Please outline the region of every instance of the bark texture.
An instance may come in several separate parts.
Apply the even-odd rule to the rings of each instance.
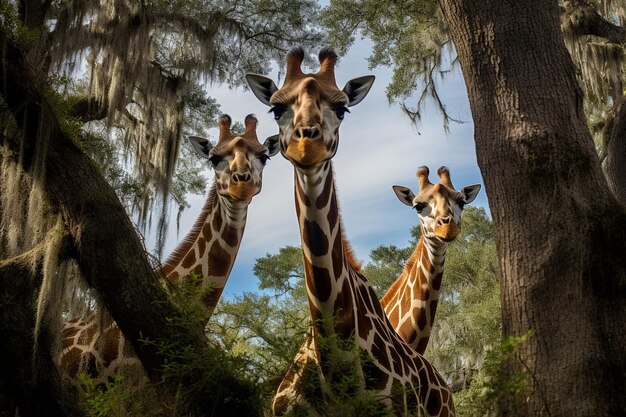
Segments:
[[[172,341],[177,346],[189,348],[210,357],[212,353],[208,350],[202,329],[182,325],[185,321],[158,281],[146,256],[145,250],[134,228],[113,190],[100,174],[98,168],[64,132],[46,96],[41,93],[46,87],[38,84],[20,48],[0,30],[0,45],[2,52],[0,59],[0,92],[5,104],[22,130],[22,140],[5,136],[3,145],[21,152],[23,168],[28,172],[33,168],[33,155],[45,156],[45,172],[42,177],[35,175],[35,180],[42,181],[42,186],[51,202],[62,216],[70,233],[76,244],[76,259],[83,275],[91,286],[99,292],[106,307],[132,345],[152,381],[161,382],[161,386],[173,396],[180,392],[179,383],[192,384],[194,380],[182,381],[162,379],[164,366],[170,358],[153,344],[146,344],[141,340]],[[228,413],[244,402],[250,405],[255,403],[246,400],[254,395],[247,387],[243,387],[229,376],[225,376],[225,393],[198,391],[193,403],[185,404],[200,415],[213,415],[216,408]],[[246,399],[241,401],[233,396],[233,391]],[[258,414],[257,410],[249,409],[249,416]],[[189,377],[202,378],[202,374]]]
[[[26,254],[0,263],[0,341],[0,392],[4,401],[0,401],[0,416],[15,416],[17,408],[21,417],[55,417],[79,415],[78,408],[71,397],[66,395],[61,384],[61,379],[55,367],[50,353],[51,349],[48,328],[41,332],[36,352],[33,352],[34,341],[35,313],[34,302],[41,277],[41,265],[34,265],[33,259],[42,259],[33,250],[31,254]]]
[[[626,96],[622,96],[621,100],[617,103],[614,108],[608,116],[606,124],[603,130],[603,154],[606,155],[604,162],[604,171],[606,175],[608,183],[616,197],[624,208],[626,205]]]
[[[505,335],[521,335],[532,329],[533,336],[521,345],[513,371],[527,373],[529,386],[518,401],[501,401],[499,414],[510,416],[619,416],[625,409],[626,341],[623,326],[626,319],[626,212],[614,197],[606,182],[585,121],[581,92],[559,28],[559,9],[556,1],[538,0],[503,1],[499,0],[441,0],[441,5],[455,43],[467,87],[474,122],[478,162],[484,179],[494,221],[496,241],[501,271],[503,324]]]

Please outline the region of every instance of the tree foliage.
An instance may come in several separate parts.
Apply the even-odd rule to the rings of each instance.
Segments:
[[[383,66],[390,66],[394,69],[392,79],[387,88],[387,97],[389,101],[399,100],[405,113],[416,123],[420,120],[427,99],[432,98],[442,114],[445,127],[452,120],[457,120],[454,115],[449,113],[444,102],[439,96],[438,89],[442,80],[454,63],[454,51],[436,0],[421,0],[417,1],[401,0],[386,1],[382,0],[334,0],[322,11],[322,22],[329,30],[329,42],[341,52],[345,52],[355,42],[355,36],[367,37],[373,42],[372,53],[369,58],[370,67]],[[417,104],[410,104],[413,95],[417,95]]]
[[[276,390],[292,361],[308,330],[310,319],[307,306],[301,248],[293,246],[287,246],[279,249],[278,253],[257,259],[254,268],[254,272],[260,281],[259,287],[265,290],[263,295],[248,293],[231,301],[221,300],[207,328],[209,337],[239,358],[246,361],[251,371],[261,388],[265,409],[269,409]]]
[[[139,225],[144,229],[151,224],[151,209],[159,208],[158,238],[163,239],[169,199],[173,199],[182,210],[186,205],[185,194],[198,191],[203,184],[199,176],[200,166],[186,166],[179,162],[181,138],[187,134],[206,135],[220,109],[218,104],[207,95],[206,86],[226,84],[232,87],[241,86],[246,72],[268,73],[274,63],[281,63],[285,52],[296,42],[315,50],[323,39],[317,27],[310,23],[316,20],[318,4],[310,0],[291,0],[287,2],[260,0],[223,1],[219,0],[189,0],[141,2],[137,0],[73,1],[44,2],[41,8],[36,0],[24,0],[18,4],[28,28],[42,32],[30,54],[35,64],[55,78],[57,87],[64,95],[68,112],[86,125],[94,158],[101,159],[100,143],[105,142],[102,148],[113,147],[118,151],[110,154],[107,162],[116,164],[115,171],[125,171],[125,179],[119,188],[130,211],[137,214]],[[43,13],[33,17],[35,8],[43,9]]]

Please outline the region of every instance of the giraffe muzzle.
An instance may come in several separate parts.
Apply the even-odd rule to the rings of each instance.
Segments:
[[[289,159],[295,163],[302,166],[311,166],[316,164],[328,156],[328,150],[324,141],[319,139],[313,139],[306,137],[297,140],[294,135],[289,142],[285,151],[284,150],[284,155]]]
[[[301,126],[303,127],[298,127],[294,129],[293,135],[295,139],[300,140],[305,139],[312,140],[316,140],[322,138],[322,132],[320,126]]]
[[[247,172],[243,173],[239,173],[237,172],[231,175],[231,181],[236,182],[234,183],[243,182],[247,182],[251,180],[251,174]]]
[[[440,239],[446,242],[449,242],[455,239],[462,229],[454,222],[449,222],[447,223],[437,224],[435,228],[435,236]]]

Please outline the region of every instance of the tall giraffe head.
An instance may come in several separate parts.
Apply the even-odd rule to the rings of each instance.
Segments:
[[[264,76],[253,74],[247,74],[246,78],[254,94],[262,102],[270,107],[279,126],[280,147],[282,154],[297,167],[310,168],[334,157],[338,146],[338,129],[348,108],[361,102],[368,92],[374,81],[374,76],[366,76],[353,79],[347,82],[342,91],[338,88],[335,80],[334,71],[337,56],[332,50],[325,48],[319,52],[320,70],[314,74],[304,74],[301,67],[305,52],[299,47],[288,52],[286,76],[282,88],[278,89],[272,80]]]
[[[234,201],[250,202],[253,196],[261,192],[262,182],[262,172],[267,160],[278,152],[277,136],[269,137],[262,145],[258,140],[256,133],[257,120],[255,116],[251,114],[245,117],[245,130],[241,135],[236,135],[231,132],[231,118],[227,114],[219,117],[219,138],[217,144],[213,145],[209,140],[201,137],[193,136],[189,138],[197,153],[209,161],[215,172],[215,180],[217,193]]]
[[[425,165],[417,169],[417,175],[419,182],[419,191],[416,196],[409,188],[395,185],[392,188],[402,203],[415,209],[421,221],[422,233],[426,238],[437,238],[445,242],[451,242],[461,232],[461,215],[464,205],[473,202],[481,187],[479,184],[464,187],[460,192],[456,191],[451,181],[448,168],[443,166],[437,170],[440,180],[438,184],[432,184],[429,180],[429,169]]]

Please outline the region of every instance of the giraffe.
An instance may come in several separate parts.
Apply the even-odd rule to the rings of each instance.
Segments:
[[[431,184],[428,178],[429,168],[424,166],[418,169],[417,174],[420,186],[420,197],[415,197],[410,189],[397,185],[392,187],[401,202],[416,209],[421,219],[422,232],[416,248],[407,262],[401,274],[380,300],[382,306],[391,324],[402,339],[418,352],[423,355],[429,339],[436,310],[448,243],[454,240],[461,229],[461,213],[464,205],[472,202],[480,190],[480,185],[466,186],[458,194],[451,183],[449,170],[442,166],[437,170],[441,180],[439,185]],[[297,391],[301,390],[300,373],[296,371],[304,369],[307,363],[313,363],[316,359],[312,356],[311,339],[307,338],[301,347],[294,361],[295,365],[286,379],[292,385],[298,385]],[[449,222],[454,225],[443,234],[436,236],[435,227],[439,223]],[[440,215],[438,213],[449,213],[449,217]]]
[[[446,251],[449,243],[457,237],[461,230],[461,215],[463,207],[474,200],[481,188],[479,184],[464,187],[459,193],[452,185],[448,168],[441,166],[437,172],[440,179],[438,184],[429,183],[429,167],[423,166],[417,169],[419,192],[416,197],[409,188],[396,185],[392,187],[401,202],[415,209],[420,219],[421,227],[421,235],[416,248],[407,262],[402,272],[380,301],[391,324],[403,340],[419,353],[423,355],[428,343],[434,321],[443,274]]]
[[[202,303],[206,308],[203,325],[209,320],[227,281],[239,249],[246,222],[248,207],[253,197],[261,191],[263,169],[268,159],[278,153],[277,136],[270,137],[261,145],[256,134],[257,118],[250,114],[244,119],[245,131],[239,135],[231,133],[231,116],[223,115],[218,119],[219,139],[214,147],[208,139],[195,136],[188,137],[195,151],[209,162],[215,173],[214,180],[204,206],[194,225],[190,231],[157,272],[167,281],[175,283],[193,273],[201,278]],[[67,322],[62,332],[61,351],[56,361],[66,381],[79,388],[80,383],[76,378],[78,371],[85,371],[98,383],[103,383],[123,371],[131,382],[140,385],[146,382],[145,370],[109,314],[105,311],[98,319],[95,315],[76,318]]]
[[[372,75],[349,80],[342,91],[336,86],[334,72],[337,56],[332,50],[324,48],[319,53],[320,70],[313,74],[304,74],[301,69],[305,51],[297,47],[287,54],[287,68],[283,86],[279,89],[270,78],[248,73],[247,81],[256,97],[271,108],[279,127],[279,144],[282,155],[294,165],[295,207],[301,238],[309,310],[312,318],[312,338],[307,341],[279,388],[273,403],[273,414],[277,415],[302,410],[314,416],[327,400],[337,400],[332,384],[342,379],[341,371],[335,368],[334,357],[350,356],[337,346],[353,346],[353,363],[359,382],[354,393],[372,395],[379,407],[393,410],[398,415],[454,416],[451,392],[433,366],[401,339],[390,324],[375,293],[354,260],[348,242],[343,235],[331,160],[338,148],[338,129],[349,108],[363,101],[375,79]],[[314,390],[302,389],[303,375],[313,375],[319,383]]]

